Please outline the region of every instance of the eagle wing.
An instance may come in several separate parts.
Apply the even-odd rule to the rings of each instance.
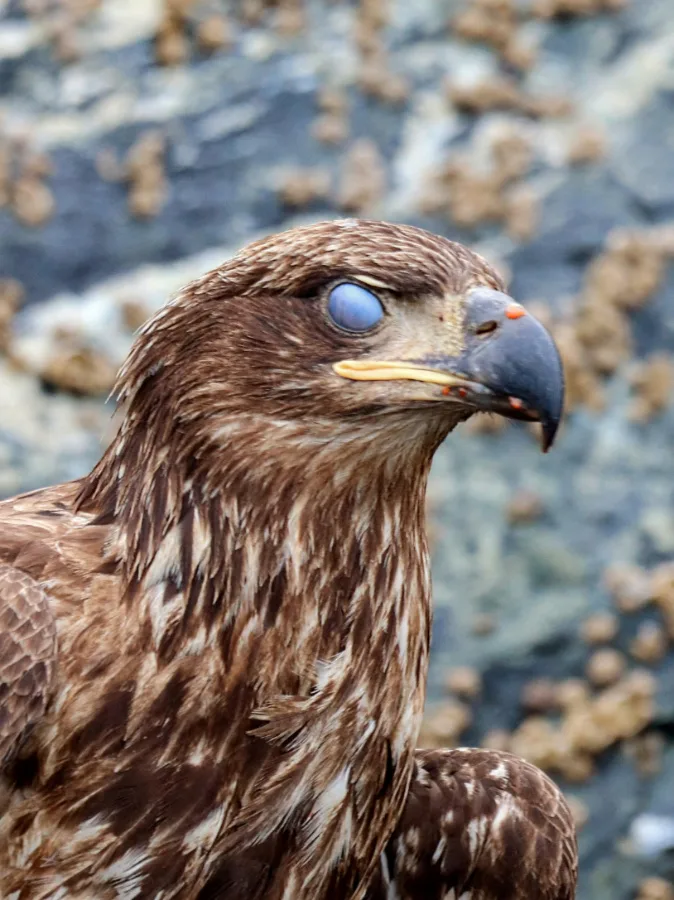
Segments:
[[[417,750],[414,774],[402,816],[382,858],[380,872],[368,895],[368,900],[438,900],[464,898],[472,900],[574,900],[577,876],[577,850],[575,830],[569,807],[559,789],[541,770],[510,754],[480,749]]]
[[[11,565],[0,564],[0,764],[4,764],[14,755],[21,741],[42,716],[47,704],[56,662],[56,629],[47,594],[33,578]]]

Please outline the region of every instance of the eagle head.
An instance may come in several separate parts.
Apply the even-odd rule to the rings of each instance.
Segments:
[[[166,445],[179,446],[181,434],[190,434],[190,455],[198,458],[205,450],[250,441],[251,447],[265,435],[264,457],[273,468],[280,454],[306,456],[327,445],[394,454],[395,447],[423,446],[427,457],[452,428],[478,410],[541,423],[543,450],[554,440],[563,405],[563,373],[558,351],[545,328],[504,292],[500,277],[480,256],[458,244],[415,227],[345,219],[296,228],[252,243],[223,265],[192,283],[145,325],[119,377],[119,393],[135,421],[156,441],[163,431]]]

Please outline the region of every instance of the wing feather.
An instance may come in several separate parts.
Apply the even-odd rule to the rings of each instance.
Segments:
[[[574,900],[577,876],[577,851],[575,829],[570,810],[560,790],[541,770],[510,754],[481,749],[417,750],[414,776],[402,816],[382,858],[381,872],[367,900],[443,900],[447,897],[475,900]]]
[[[56,628],[47,595],[35,580],[14,566],[0,564],[0,764],[4,764],[14,755],[22,740],[42,716],[46,707],[53,678],[56,659]]]

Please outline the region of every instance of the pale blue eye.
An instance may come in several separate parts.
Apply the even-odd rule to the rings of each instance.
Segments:
[[[374,294],[357,284],[351,283],[342,283],[333,288],[329,295],[328,310],[330,317],[339,327],[352,332],[365,332],[374,327],[381,319],[384,313],[381,302]]]

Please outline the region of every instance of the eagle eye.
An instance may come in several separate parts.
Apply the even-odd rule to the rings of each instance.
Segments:
[[[341,283],[333,288],[330,292],[327,307],[329,316],[336,325],[344,330],[355,333],[365,332],[373,328],[383,317],[384,313],[383,307],[376,295],[356,283]]]

